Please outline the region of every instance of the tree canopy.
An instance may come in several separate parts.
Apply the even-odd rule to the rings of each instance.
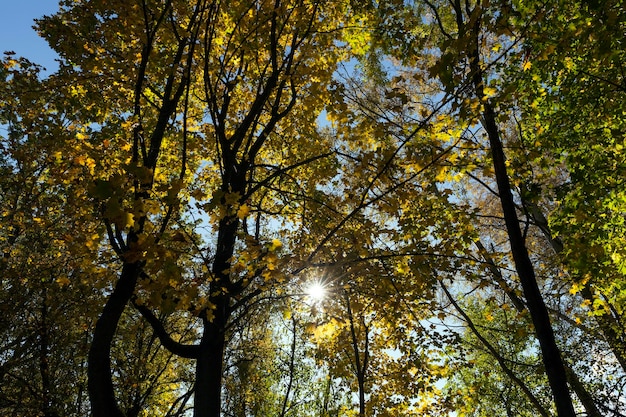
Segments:
[[[0,412],[16,416],[209,417],[232,416],[626,416],[626,336],[623,317],[626,307],[626,192],[625,7],[619,2],[471,0],[359,1],[303,0],[62,0],[56,13],[35,20],[37,30],[59,57],[59,70],[45,75],[38,64],[6,51],[0,71]]]

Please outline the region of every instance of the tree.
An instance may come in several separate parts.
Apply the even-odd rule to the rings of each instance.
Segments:
[[[619,5],[609,2],[603,5],[582,5],[578,7],[562,4],[556,10],[545,11],[545,21],[550,23],[553,30],[549,32],[534,25],[529,26],[530,34],[525,46],[534,52],[528,58],[528,69],[515,73],[522,81],[524,99],[522,110],[526,113],[532,112],[534,118],[524,125],[524,139],[540,167],[549,163],[558,169],[548,170],[552,183],[541,185],[541,194],[556,195],[560,202],[559,206],[544,214],[544,220],[551,233],[559,239],[560,245],[554,248],[562,258],[574,292],[586,299],[616,357],[624,369],[624,346],[620,289],[623,273],[620,244],[622,199],[617,180],[623,169],[620,138],[623,127],[621,112],[623,91],[620,58],[624,52],[619,40],[621,32],[616,29],[617,22],[624,11]],[[559,98],[558,105],[546,105],[554,96]]]
[[[456,1],[447,8],[427,1],[422,8],[432,17],[432,26],[438,29],[439,35],[434,46],[440,49],[440,57],[435,65],[431,67],[431,73],[436,74],[446,90],[459,95],[459,107],[463,108],[463,98],[469,105],[460,115],[467,115],[479,121],[488,141],[493,167],[493,172],[515,268],[518,275],[541,349],[545,368],[553,393],[557,411],[560,416],[571,416],[575,415],[567,384],[565,370],[546,306],[538,285],[534,267],[531,260],[519,222],[519,218],[506,165],[502,138],[498,124],[498,116],[495,105],[488,91],[489,87],[488,80],[495,77],[489,70],[493,64],[488,61],[490,52],[485,52],[486,46],[497,43],[497,30],[500,23],[498,16],[489,9],[489,5],[477,3]]]
[[[2,408],[15,415],[78,416],[88,413],[86,370],[90,335],[97,317],[91,306],[104,302],[103,286],[113,277],[104,266],[109,263],[106,252],[99,252],[97,242],[98,221],[89,220],[90,213],[77,209],[86,204],[87,195],[77,182],[56,179],[63,145],[55,140],[57,117],[65,123],[65,114],[55,112],[58,96],[40,96],[45,83],[38,79],[39,68],[26,61],[8,57],[2,113],[7,127],[7,136],[2,138],[1,164],[3,173],[2,200],[4,209],[1,235],[3,256],[0,268],[5,279],[2,285],[3,300],[9,300],[2,329],[6,355],[2,376],[8,388],[3,393]],[[142,406],[157,402],[154,386],[165,385],[163,363],[152,364],[159,355],[151,349],[136,348],[150,339],[137,332],[125,339],[127,349],[113,355],[116,376],[124,373],[121,363],[130,350],[135,368],[132,372],[150,374],[148,387],[130,378],[118,378],[115,389],[124,398],[131,390]],[[124,404],[126,415],[138,415],[137,404]],[[78,168],[65,166],[62,174]],[[122,333],[131,330],[124,324]],[[151,343],[152,347],[158,350],[158,343]],[[44,107],[49,113],[40,113]]]
[[[0,140],[0,171],[3,177],[0,200],[2,204],[0,235],[2,254],[0,265],[3,320],[0,329],[3,341],[0,377],[4,388],[0,397],[0,408],[11,415],[83,415],[86,409],[85,380],[81,372],[86,364],[87,330],[92,327],[93,317],[82,302],[100,300],[99,294],[80,282],[72,283],[72,278],[81,273],[96,273],[93,267],[71,251],[77,243],[72,237],[78,226],[78,216],[69,219],[67,215],[79,198],[71,199],[71,184],[61,185],[55,189],[50,177],[55,148],[45,124],[39,125],[37,121],[53,122],[56,116],[42,114],[41,109],[54,107],[53,101],[47,103],[39,95],[39,67],[25,60],[8,55],[3,62],[1,73],[3,80],[0,120],[6,133]],[[90,225],[85,222],[82,227],[89,229]]]
[[[379,415],[513,414],[529,409],[540,415],[623,415],[620,385],[624,382],[623,291],[622,92],[622,7],[612,2],[588,5],[458,1],[442,2],[275,0],[210,1],[136,0],[129,2],[63,1],[58,13],[38,20],[38,29],[62,58],[58,72],[42,80],[35,65],[8,54],[2,67],[0,166],[2,308],[1,405],[14,414],[85,415],[87,388],[93,416],[169,415]],[[329,292],[324,300],[307,307],[303,289],[310,280],[321,281]]]
[[[324,2],[274,2],[254,1],[225,5],[208,1],[116,3],[93,1],[66,5],[58,13],[39,22],[42,31],[64,61],[57,79],[65,83],[69,96],[79,101],[80,110],[73,129],[78,133],[64,145],[75,149],[77,159],[90,170],[86,178],[78,178],[89,191],[99,219],[103,222],[111,249],[118,259],[119,275],[97,322],[89,356],[89,388],[93,415],[121,415],[115,396],[110,368],[111,346],[123,312],[131,300],[154,327],[164,346],[179,356],[195,359],[194,415],[220,415],[223,355],[229,326],[245,317],[246,306],[272,283],[286,279],[275,272],[280,241],[263,238],[264,226],[274,212],[282,213],[281,191],[273,185],[291,171],[329,156],[327,152],[306,151],[307,144],[324,143],[315,132],[315,119],[323,103],[316,92],[329,82],[338,54],[333,51],[335,17],[341,8]],[[184,345],[171,338],[152,310],[186,312],[201,323],[202,330],[197,345]],[[209,229],[202,237],[191,218],[197,211],[209,219]],[[283,152],[282,145],[288,136],[299,153]],[[102,90],[103,83],[115,88]]]

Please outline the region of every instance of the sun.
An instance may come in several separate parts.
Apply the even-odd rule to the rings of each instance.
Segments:
[[[315,301],[320,301],[325,297],[326,293],[327,292],[325,287],[319,282],[314,282],[306,289],[305,293]]]

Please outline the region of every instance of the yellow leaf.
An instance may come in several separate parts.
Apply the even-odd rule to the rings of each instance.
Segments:
[[[581,290],[581,285],[577,283],[573,283],[571,289],[570,287],[569,293],[573,295],[577,293]]]
[[[93,250],[97,248],[99,243],[99,238],[101,237],[97,234],[92,234],[91,236],[86,239],[85,245],[88,249]]]
[[[495,96],[497,92],[496,88],[490,87],[485,87],[483,93],[484,91],[484,95],[489,98]]]
[[[269,249],[270,251],[274,251],[282,247],[282,243],[281,241],[277,239],[273,239],[270,245]]]
[[[123,222],[124,222],[126,227],[133,227],[134,225],[134,215],[131,213],[124,213],[124,217]]]
[[[532,63],[528,60],[523,63],[523,71],[527,71],[528,70],[532,67]]]
[[[449,177],[447,169],[445,167],[441,167],[435,178],[436,181],[439,182],[443,182],[447,181]]]
[[[249,214],[250,210],[249,206],[246,204],[242,204],[239,208],[237,212],[237,217],[240,219],[244,219]]]

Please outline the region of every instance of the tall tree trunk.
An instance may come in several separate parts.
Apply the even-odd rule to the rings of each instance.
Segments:
[[[221,413],[221,400],[223,359],[226,341],[225,331],[230,317],[230,304],[231,294],[227,291],[231,287],[230,276],[231,259],[233,255],[239,221],[236,216],[229,216],[220,220],[215,256],[212,267],[213,275],[210,290],[211,296],[209,300],[212,304],[211,309],[207,310],[210,317],[203,317],[204,331],[200,346],[200,352],[196,364],[196,379],[194,393],[194,417],[219,417]],[[238,188],[233,187],[236,191],[243,190],[243,185]],[[230,187],[224,187],[227,191]]]
[[[39,329],[40,346],[39,357],[39,367],[42,385],[42,411],[44,417],[55,417],[59,416],[55,409],[51,395],[52,387],[52,382],[50,376],[50,365],[49,361],[50,351],[50,336],[49,332],[50,328],[48,317],[47,288],[44,287],[42,294],[42,302],[40,310],[41,314]]]
[[[489,103],[485,103],[485,111],[483,115],[484,128],[488,133],[500,199],[516,270],[519,277],[526,301],[541,349],[543,361],[553,394],[559,417],[574,417],[575,413],[569,392],[565,370],[559,350],[557,346],[549,315],[537,282],[533,266],[528,253],[519,223],[507,173],[504,154],[497,127],[493,110]],[[480,96],[482,99],[482,84],[479,84],[481,92]]]
[[[547,309],[541,294],[520,226],[505,162],[505,156],[494,110],[484,93],[483,79],[484,75],[481,68],[479,47],[480,19],[477,19],[470,29],[471,40],[469,54],[471,80],[476,96],[483,103],[482,124],[488,136],[500,201],[515,267],[521,284],[530,314],[541,349],[543,361],[559,417],[575,417],[575,413],[567,383],[567,378],[564,365],[557,345]]]
[[[115,288],[104,307],[101,314],[96,323],[94,334],[88,357],[88,386],[92,417],[125,417],[118,407],[114,392],[111,370],[111,346],[121,316],[127,304],[133,295],[137,280],[142,267],[140,263],[125,263],[123,267],[120,277]]]
[[[591,394],[586,388],[573,369],[566,364],[564,364],[569,384],[585,409],[587,417],[601,417],[601,414],[597,407]],[[547,220],[536,204],[530,201],[526,201],[522,196],[523,205],[529,209],[528,214],[543,233],[548,240],[551,246],[558,255],[563,249],[563,247],[559,240],[553,239]],[[494,263],[488,255],[483,245],[479,242],[477,246],[487,261],[493,275],[500,286],[507,294],[519,311],[525,310],[525,306],[519,299],[514,291],[506,289],[506,285],[501,276]],[[616,354],[618,361],[621,365],[620,357]],[[585,289],[589,292],[588,287],[584,287],[583,292]],[[583,293],[584,298],[588,296]]]
[[[365,417],[366,413],[365,382],[369,358],[369,335],[368,328],[363,322],[365,340],[363,358],[362,360],[358,344],[358,337],[354,322],[355,318],[352,311],[348,294],[345,292],[345,297],[350,328],[351,342],[354,355],[354,363],[358,386],[359,408],[359,417]]]
[[[557,346],[549,315],[537,282],[533,266],[527,250],[520,226],[506,168],[504,153],[492,106],[485,101],[483,117],[483,126],[487,132],[489,139],[500,200],[516,270],[518,274],[538,340],[541,348],[544,365],[553,394],[557,412],[560,417],[574,417],[575,413],[569,392],[565,370],[559,350]],[[483,100],[482,76],[477,62],[473,66],[474,78],[474,84],[479,98]]]
[[[196,362],[196,379],[194,387],[194,417],[219,417],[221,413],[222,381],[223,358],[225,349],[225,335],[224,330],[226,326],[227,317],[220,313],[216,313],[214,320],[210,322],[204,318],[204,331],[200,346],[201,351]],[[218,305],[216,311],[220,309]]]
[[[296,353],[297,331],[297,320],[292,316],[292,336],[290,353],[289,366],[289,373],[287,387],[283,399],[281,410],[279,417],[285,417],[288,410],[289,400],[290,394],[291,396],[291,391],[295,377],[295,359]]]
[[[566,372],[571,386],[573,390],[576,394],[584,408],[586,413],[586,417],[602,417],[602,414],[597,407],[593,398],[590,392],[586,388],[573,369],[566,365]]]
[[[441,279],[439,282],[448,299],[457,311],[463,318],[472,332],[476,337],[485,347],[498,363],[503,371],[522,391],[533,405],[540,416],[545,417],[550,417],[549,413],[544,407],[539,400],[533,393],[531,389],[519,378],[515,374],[511,368],[509,368],[505,359],[496,349],[480,332],[471,319],[456,301]]]

